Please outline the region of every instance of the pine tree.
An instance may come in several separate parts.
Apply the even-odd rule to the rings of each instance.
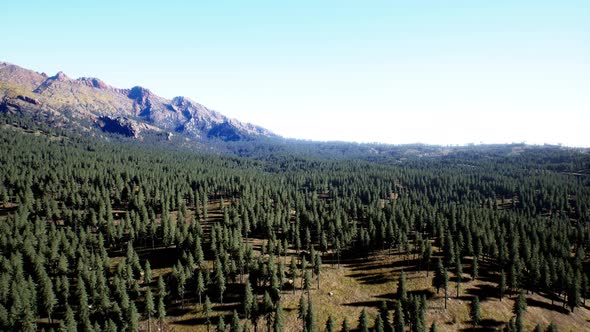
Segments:
[[[442,284],[444,289],[445,305],[445,309],[447,309],[448,293],[448,286],[449,278],[448,273],[446,268],[444,268],[442,274]]]
[[[436,326],[436,321],[433,321],[431,326],[429,332],[438,332],[437,325]]]
[[[462,274],[463,272],[462,267],[461,258],[459,254],[457,254],[456,259],[456,265],[455,269],[456,279],[456,297],[458,300],[460,293],[460,285],[462,281]]]
[[[224,273],[219,259],[217,259],[215,264],[215,268],[214,283],[215,289],[219,297],[220,303],[223,304],[223,295],[225,291],[226,287],[226,282]]]
[[[426,276],[428,279],[430,266],[430,262],[432,255],[432,245],[430,240],[426,240],[426,243],[424,251],[423,258],[426,263],[426,268],[427,274]]]
[[[307,306],[308,311],[307,309],[306,322],[307,332],[317,332],[317,328],[314,309],[313,304],[310,300]]]
[[[284,315],[281,303],[279,302],[276,307],[274,321],[274,332],[283,332],[284,330]]]
[[[574,309],[580,305],[581,301],[580,302],[581,288],[581,275],[579,270],[576,270],[572,279],[570,283],[567,297],[568,304],[572,313]]]
[[[474,256],[471,270],[471,277],[474,282],[478,277],[479,275],[479,265],[477,256]]]
[[[335,329],[335,324],[333,319],[331,315],[327,318],[325,332],[336,332]]]
[[[144,283],[147,285],[151,284],[153,276],[152,275],[151,265],[150,264],[148,260],[147,259],[145,264],[144,271]]]
[[[304,288],[306,292],[308,295],[308,301],[310,301],[310,297],[311,283],[311,274],[309,270],[306,270],[304,276]]]
[[[472,300],[470,308],[470,315],[474,326],[480,325],[479,324],[481,320],[481,313],[480,302],[478,296],[475,296]]]
[[[344,318],[342,325],[342,327],[341,332],[350,332],[350,329],[349,324],[347,318]]]
[[[297,268],[295,256],[291,256],[291,258],[289,272],[292,280],[293,294],[295,294],[295,292],[296,288],[295,283],[297,276]]]
[[[138,332],[139,330],[139,314],[136,307],[134,302],[131,302],[129,307],[128,316],[128,327],[129,331],[134,332]]]
[[[513,312],[516,316],[516,331],[518,332],[522,332],[523,330],[523,325],[522,316],[525,311],[526,311],[527,307],[526,298],[523,290],[521,290],[518,297],[517,298],[514,303],[513,310]]]
[[[314,261],[314,272],[317,278],[318,291],[320,288],[320,278],[322,261],[320,253],[316,253]]]
[[[203,277],[202,271],[200,270],[199,270],[197,275],[196,286],[196,290],[199,300],[199,304],[201,307],[202,303],[202,296],[205,291],[205,283]]]
[[[158,279],[157,286],[157,291],[158,289],[157,295],[158,297],[163,299],[167,294],[166,287],[162,275],[160,275]]]
[[[60,322],[60,332],[76,332],[77,330],[77,326],[76,321],[74,315],[74,313],[69,305],[66,304],[66,308],[65,315],[64,319]]]
[[[51,325],[53,323],[52,318],[52,314],[57,304],[57,299],[53,290],[53,285],[50,278],[45,274],[42,281],[42,290],[40,294],[41,295],[41,299],[42,306],[44,310],[47,314]]]
[[[211,320],[212,306],[208,296],[206,296],[205,299],[205,305],[204,309],[206,320],[207,327],[207,331],[209,332],[211,323]]]
[[[374,332],[384,332],[384,325],[380,315],[377,315],[375,319],[374,326]]]
[[[157,313],[160,326],[160,330],[163,330],[163,325],[165,321],[166,317],[166,310],[163,296],[159,296]]]
[[[358,330],[361,332],[369,332],[369,325],[368,316],[366,311],[367,310],[363,308],[359,317]]]
[[[225,323],[222,315],[220,315],[218,319],[218,324],[216,328],[216,332],[225,332],[226,328],[225,327]]]
[[[437,267],[433,280],[433,285],[437,290],[437,295],[440,291],[440,288],[443,288],[444,280],[443,276],[444,272],[444,266],[442,262],[441,258],[438,258],[437,263]]]
[[[230,332],[242,332],[242,329],[240,324],[240,320],[236,310],[234,310],[232,316],[230,328]]]
[[[298,311],[298,317],[302,322],[303,327],[305,328],[306,324],[307,308],[307,303],[304,298],[302,293],[299,300]]]
[[[502,301],[504,294],[506,290],[506,276],[504,271],[502,270],[500,274],[499,293],[499,297],[501,302]]]
[[[379,315],[381,316],[381,320],[383,324],[384,328],[384,332],[392,332],[391,329],[391,324],[389,320],[389,313],[386,301],[382,301],[379,310]]]
[[[268,292],[269,291],[265,291],[263,300],[264,310],[265,316],[266,314],[267,330],[270,332],[271,328],[272,321],[271,318],[274,312],[274,304],[272,299]]]
[[[255,301],[252,288],[250,284],[249,279],[246,283],[245,290],[244,300],[242,304],[243,306],[243,311],[247,319],[251,318],[253,303]]]
[[[145,297],[145,308],[146,314],[148,318],[148,332],[151,332],[151,317],[155,312],[155,308],[154,299],[150,288],[148,286]]]
[[[520,292],[514,303],[513,308],[513,313],[517,316],[519,316],[526,311],[527,307],[526,297],[525,296],[524,291],[520,291]]]
[[[394,331],[397,332],[404,332],[405,328],[405,321],[401,303],[400,301],[397,301],[394,316]]]
[[[397,297],[398,301],[402,301],[406,299],[407,298],[406,285],[406,275],[404,271],[402,270],[400,277],[398,280],[398,285],[396,299]]]
[[[556,324],[552,321],[548,327],[547,327],[546,331],[549,332],[558,332],[558,329]]]

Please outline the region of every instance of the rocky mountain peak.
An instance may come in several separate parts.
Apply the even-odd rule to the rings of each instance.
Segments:
[[[0,66],[0,100],[7,98],[11,103],[36,116],[41,112],[57,116],[67,109],[69,122],[79,119],[90,120],[102,130],[127,136],[139,138],[140,134],[136,128],[145,128],[141,131],[163,131],[180,133],[196,139],[214,138],[225,140],[233,140],[248,139],[259,136],[274,136],[270,132],[253,125],[229,118],[186,97],[179,96],[170,100],[159,96],[148,89],[137,85],[130,89],[120,89],[112,87],[98,78],[90,77],[71,79],[61,71],[53,76],[49,77],[30,70],[2,62]],[[80,121],[79,126],[85,127],[87,124]]]
[[[70,79],[66,74],[61,71],[59,71],[56,75],[50,78],[51,79],[57,81],[65,82],[66,81],[70,81]]]
[[[76,81],[81,84],[91,87],[105,90],[110,89],[111,89],[111,87],[101,80],[97,78],[87,77],[81,77],[83,78],[78,78]]]

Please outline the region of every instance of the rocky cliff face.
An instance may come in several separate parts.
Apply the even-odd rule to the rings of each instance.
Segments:
[[[138,86],[128,89],[115,88],[97,78],[85,78],[72,79],[62,72],[50,77],[15,65],[0,62],[0,99],[4,104],[4,109],[16,104],[16,100],[29,103],[28,109],[35,108],[38,112],[67,113],[70,118],[88,120],[83,123],[94,123],[104,131],[113,132],[128,136],[139,137],[142,130],[138,129],[143,125],[147,126],[143,130],[153,130],[182,133],[194,138],[214,138],[232,141],[267,136],[275,136],[269,131],[260,127],[228,118],[221,114],[185,97],[176,97],[171,100],[160,97],[148,89]]]

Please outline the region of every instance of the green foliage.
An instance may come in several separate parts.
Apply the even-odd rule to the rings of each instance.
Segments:
[[[332,316],[329,316],[326,322],[325,332],[336,332],[335,328],[335,324],[333,319]]]
[[[404,271],[402,270],[401,274],[398,280],[398,286],[397,290],[396,297],[399,301],[403,301],[407,298],[406,281],[406,275]]]
[[[368,332],[369,330],[369,322],[368,315],[365,308],[364,310],[364,307],[360,314],[358,321],[358,330],[362,332]]]
[[[401,303],[402,302],[398,301],[397,300],[394,315],[394,324],[393,322],[394,330],[396,332],[404,332],[405,330],[405,319]]]
[[[478,326],[481,320],[481,309],[480,302],[478,296],[474,296],[474,297],[471,302],[470,309],[470,314],[473,325]]]
[[[394,250],[428,271],[431,257],[439,257],[432,286],[448,295],[448,268],[461,277],[464,262],[474,257],[468,273],[476,280],[480,267],[497,282],[503,299],[508,288],[546,294],[575,310],[588,295],[587,262],[584,248],[590,235],[587,227],[590,186],[585,173],[570,174],[587,168],[590,157],[573,149],[512,147],[457,148],[445,156],[413,157],[400,147],[368,160],[314,157],[305,152],[313,147],[303,143],[295,148],[301,154],[268,153],[287,150],[262,144],[256,159],[189,153],[181,148],[163,149],[132,141],[98,142],[51,131],[38,137],[10,125],[0,132],[0,252],[0,330],[35,330],[38,321],[58,319],[62,330],[111,329],[113,325],[133,330],[138,307],[150,320],[155,314],[164,329],[167,307],[201,304],[201,295],[211,295],[220,304],[228,292],[246,283],[244,294],[236,294],[244,304],[238,309],[255,327],[260,315],[276,316],[285,279],[292,279],[293,292],[300,287],[309,298],[314,276],[319,284],[325,268],[321,257],[340,263],[340,256],[352,254],[367,257],[377,250]],[[399,280],[396,305],[394,325],[423,329],[423,299],[407,293],[404,272]],[[302,325],[310,325],[308,303],[302,296],[299,312]],[[31,123],[9,115],[0,115],[3,123],[24,128]],[[383,307],[379,316],[385,330],[389,329],[387,307]],[[207,296],[203,309],[209,326],[212,304]],[[329,144],[321,147],[332,154],[347,145]],[[262,242],[264,255],[256,253],[251,239]],[[158,266],[158,281],[153,285],[152,266]],[[267,301],[258,304],[255,294],[266,294]],[[222,197],[224,202],[219,219],[217,207]],[[282,265],[291,255],[286,274]],[[427,147],[417,147],[417,151],[432,151]],[[523,322],[515,319],[514,328]]]

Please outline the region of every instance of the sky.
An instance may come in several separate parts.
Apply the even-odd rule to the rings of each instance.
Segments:
[[[0,60],[52,75],[61,70],[73,78],[85,76],[97,77],[114,86],[123,88],[141,85],[164,97],[186,96],[228,116],[263,126],[282,136],[302,139],[392,143],[462,144],[522,142],[590,146],[590,1],[449,0],[381,1],[223,1],[82,1],[19,1],[3,2],[0,39]]]

